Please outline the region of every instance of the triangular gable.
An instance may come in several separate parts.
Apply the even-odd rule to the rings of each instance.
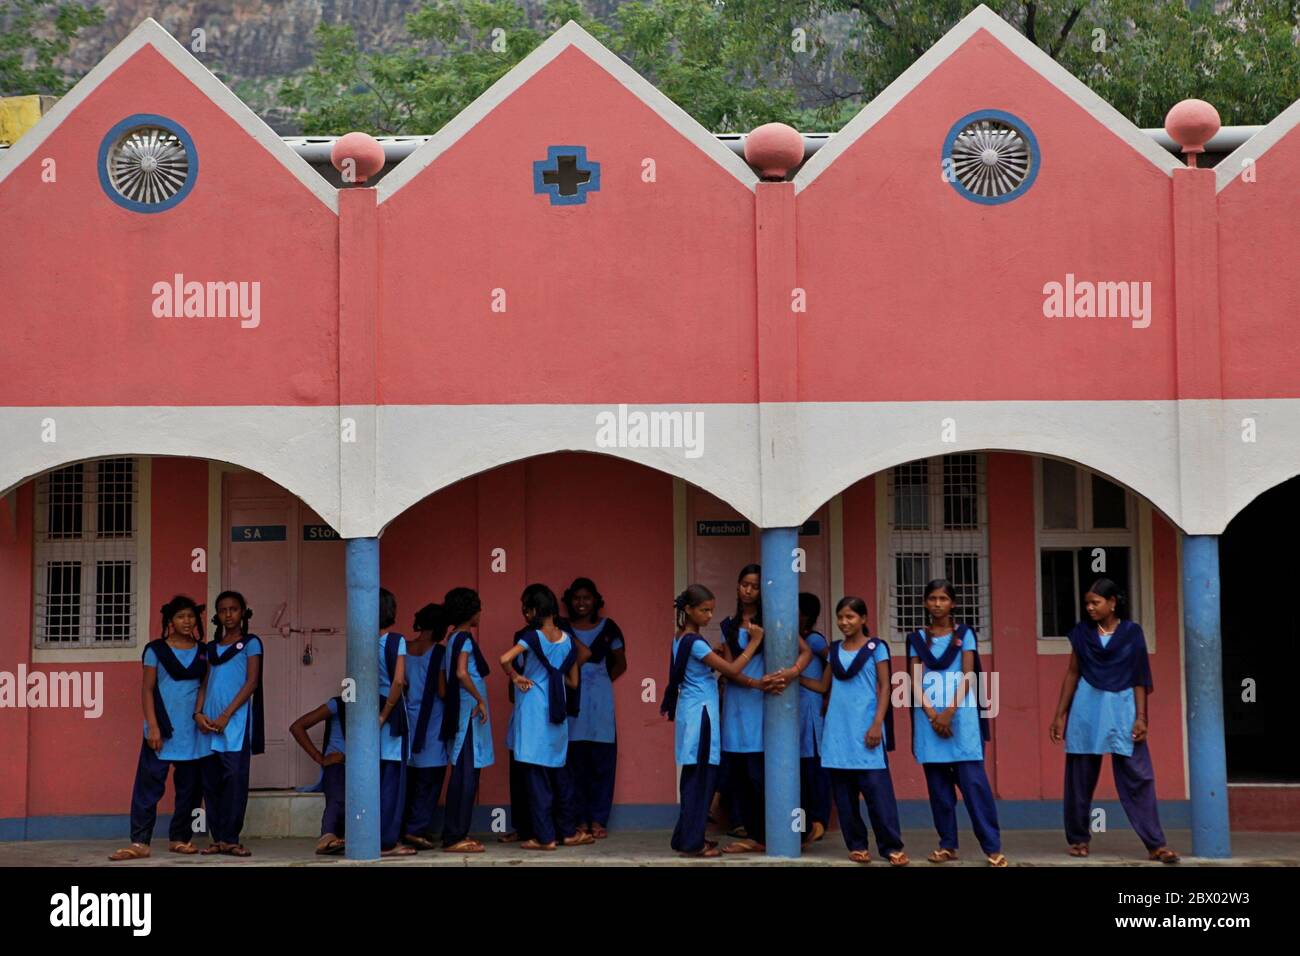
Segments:
[[[1300,98],[1270,122],[1214,167],[1216,175],[1216,192],[1221,191],[1243,172],[1243,163],[1248,160],[1253,163],[1300,125]]]
[[[692,117],[575,22],[571,20],[535,49],[382,179],[376,187],[379,203],[383,203],[463,137],[488,114],[566,50],[574,46],[591,59],[674,129],[753,191],[758,177],[745,162]]]
[[[40,146],[82,102],[144,46],[150,45],[208,98],[275,158],[323,203],[337,214],[337,191],[325,180],[200,62],[151,17],[143,21],[64,96],[31,130],[0,156],[0,182],[38,150]]]
[[[982,4],[967,15],[874,99],[809,159],[794,179],[797,192],[809,185],[841,154],[847,150],[981,29],[986,30],[1014,55],[1072,100],[1101,124],[1169,175],[1181,165],[1177,158],[1159,146],[1130,121],[1017,30]]]

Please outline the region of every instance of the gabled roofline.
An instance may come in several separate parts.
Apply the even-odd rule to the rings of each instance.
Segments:
[[[75,85],[36,125],[0,156],[0,183],[37,151],[41,145],[83,101],[144,46],[152,46],[180,72],[275,158],[328,208],[337,213],[338,205],[337,192],[244,103],[152,18],[146,18]],[[139,103],[129,113],[143,112],[148,103]]]
[[[807,187],[841,154],[876,124],[981,29],[986,30],[1013,54],[1081,107],[1103,126],[1147,158],[1168,175],[1182,164],[1102,98],[986,6],[980,5],[957,24],[857,114],[830,142],[808,161],[794,179],[797,193]]]
[[[1216,180],[1216,194],[1224,189],[1243,172],[1245,161],[1253,163],[1300,124],[1300,99],[1298,99],[1215,166]]]
[[[758,180],[754,171],[691,116],[571,19],[459,113],[430,139],[419,147],[376,186],[378,203],[385,202],[464,136],[488,114],[568,48],[577,48],[613,77],[669,125],[752,191]]]

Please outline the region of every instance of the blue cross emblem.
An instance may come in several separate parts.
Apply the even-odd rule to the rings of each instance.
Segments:
[[[549,193],[551,205],[585,204],[588,191],[598,191],[600,187],[600,163],[588,161],[585,146],[548,146],[546,161],[533,161],[533,181],[535,194]]]

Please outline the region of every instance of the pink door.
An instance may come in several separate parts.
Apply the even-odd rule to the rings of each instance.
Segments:
[[[736,580],[741,568],[750,563],[760,563],[760,531],[722,501],[702,490],[690,487],[688,497],[688,550],[689,582],[705,584],[717,597],[715,617],[703,634],[715,647],[721,639],[720,624],[725,617],[734,614],[736,606]],[[822,611],[816,626],[824,634],[834,640],[833,601],[839,599],[830,595],[829,546],[829,507],[823,506],[805,525],[798,542],[805,554],[805,569],[800,575],[799,590],[814,593],[822,600]]]
[[[259,789],[283,789],[313,783],[320,769],[305,756],[287,731],[293,720],[338,693],[345,666],[345,630],[344,545],[335,532],[286,490],[259,475],[227,472],[223,481],[223,587],[242,592],[255,613],[249,627],[263,638],[265,649],[263,688],[266,729],[266,751],[252,760],[251,787]]]

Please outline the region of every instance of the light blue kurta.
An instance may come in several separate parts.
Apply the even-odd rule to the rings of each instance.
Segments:
[[[763,733],[764,720],[763,691],[758,688],[747,688],[735,683],[728,683],[723,696],[722,737],[722,751],[740,753],[762,752],[764,748]],[[764,652],[759,649],[742,672],[744,676],[757,680],[764,676]],[[742,627],[739,631],[738,642],[742,652],[749,644],[749,630]]]
[[[616,739],[616,727],[613,690],[606,660],[599,663],[587,663],[581,669],[580,710],[578,716],[569,718],[569,740],[613,743]],[[608,619],[602,618],[594,629],[574,629],[574,633],[583,644],[589,647],[604,629]],[[610,650],[624,647],[622,639],[614,639]]]
[[[816,757],[820,752],[824,720],[822,712],[823,695],[800,685],[799,692],[800,732],[800,758]],[[805,639],[814,656],[801,676],[818,681],[823,675],[826,664],[821,655],[826,651],[828,645],[825,637],[818,632],[812,632]]]
[[[467,660],[467,669],[473,684],[485,703],[486,719],[480,721],[474,717],[473,754],[474,768],[481,769],[494,764],[494,755],[488,699],[485,678],[479,674],[471,651],[472,641],[466,643],[458,657]],[[459,716],[457,734],[448,754],[449,763],[454,765],[459,758],[476,702],[467,689],[461,687],[457,674],[458,663],[449,652],[445,661],[449,694],[454,688],[459,694]],[[447,639],[448,649],[454,644],[455,634]]]
[[[532,681],[534,685],[526,691],[516,688],[514,757],[517,761],[547,767],[561,767],[566,763],[568,742],[568,720],[553,724],[549,719],[549,683],[551,679],[564,680],[562,675],[551,677],[543,664],[529,649],[524,654],[524,677]],[[561,667],[572,648],[572,638],[565,632],[559,642],[551,643],[541,631],[535,631],[542,650],[552,667]],[[520,638],[516,646],[527,648],[527,644]]]
[[[143,658],[144,666],[156,668],[157,682],[167,716],[172,725],[172,737],[164,738],[162,749],[157,753],[160,759],[170,761],[182,761],[200,759],[210,752],[210,735],[200,732],[193,716],[201,683],[200,680],[176,681],[161,664],[152,648],[146,648]],[[171,649],[182,666],[188,668],[201,650],[197,644],[192,649]],[[148,734],[148,723],[144,721],[144,734]]]
[[[874,719],[877,702],[877,677],[875,663],[890,660],[887,641],[879,640],[873,656],[851,680],[843,681],[833,676],[829,703],[823,728],[821,757],[823,767],[830,769],[884,769],[886,765],[886,732],[883,726],[881,744],[868,750],[864,738]],[[843,667],[849,668],[858,654],[865,652],[865,644],[856,651],[842,652],[843,641],[831,644],[830,654],[838,654]]]
[[[712,650],[706,641],[702,639],[693,644],[679,692],[675,717],[675,758],[678,765],[691,765],[697,763],[703,713],[708,713],[710,724],[710,745],[707,763],[715,765],[720,764],[721,746],[719,727],[719,694],[717,673],[702,661]],[[675,660],[681,638],[675,638],[672,643],[670,669]]]
[[[984,756],[980,729],[975,682],[972,676],[963,702],[954,713],[951,725],[952,737],[941,738],[930,725],[921,707],[914,709],[914,744],[916,760],[920,763],[949,763],[963,761],[982,761]],[[926,700],[937,710],[942,711],[953,704],[962,672],[962,660],[966,652],[976,650],[974,630],[963,630],[963,647],[944,672],[933,670],[923,663],[921,688]],[[952,643],[953,634],[934,636],[930,649],[933,656],[941,657]],[[911,671],[911,661],[916,659],[909,642],[909,675]]]
[[[247,635],[244,649],[223,665],[209,666],[203,712],[210,719],[215,720],[236,697],[247,679],[249,658],[263,654],[262,642],[256,635]],[[222,734],[206,734],[212,752],[238,752],[251,744],[250,716],[252,695],[232,715]],[[224,651],[230,645],[218,645],[218,651]]]
[[[394,632],[391,634],[386,633],[379,636],[379,664],[378,671],[380,699],[386,699],[391,689],[392,680],[387,671],[385,650],[389,637],[396,637],[398,641],[398,659],[407,656],[405,637]],[[381,729],[381,760],[402,761],[402,737],[391,734],[392,715]],[[404,706],[403,702],[399,701],[395,708]]]
[[[1081,675],[1069,710],[1065,735],[1066,753],[1093,754],[1114,753],[1132,757],[1133,749],[1132,730],[1136,717],[1136,703],[1133,687],[1117,692],[1100,690],[1092,686]],[[1113,635],[1099,635],[1103,648],[1107,645]]]
[[[446,747],[439,737],[443,714],[443,703],[437,696],[437,673],[430,673],[430,662],[436,645],[420,655],[406,654],[407,691],[405,695],[409,730],[411,741],[408,766],[423,768],[444,766],[449,762]],[[416,742],[414,736],[425,693],[434,695],[422,750],[415,753]]]

